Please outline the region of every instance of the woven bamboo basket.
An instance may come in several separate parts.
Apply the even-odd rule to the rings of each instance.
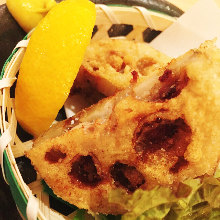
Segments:
[[[24,141],[20,138],[17,129],[18,126],[14,110],[13,86],[16,80],[16,74],[17,74],[25,52],[25,48],[28,44],[28,40],[31,36],[30,32],[23,41],[19,42],[7,60],[1,72],[0,89],[1,89],[0,110],[1,117],[0,122],[1,135],[0,140],[0,158],[3,175],[10,187],[14,199],[18,209],[23,219],[36,219],[36,216],[39,220],[52,219],[81,219],[82,213],[84,211],[74,211],[74,209],[64,202],[60,201],[56,201],[56,198],[45,192],[45,188],[43,187],[41,177],[35,173],[33,179],[27,179],[22,173],[22,169],[28,165],[25,164],[23,168],[21,169],[21,163],[19,164],[20,158],[24,157],[24,152],[32,147],[33,140]],[[176,18],[156,11],[148,10],[142,7],[124,7],[116,6],[96,5],[97,15],[96,24],[92,41],[100,39],[119,36],[123,36],[130,40],[141,41],[150,41],[159,33],[164,30],[174,22]],[[64,207],[65,212],[61,211],[61,207]]]

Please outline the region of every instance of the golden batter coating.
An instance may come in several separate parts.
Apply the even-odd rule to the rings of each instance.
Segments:
[[[167,56],[158,51],[150,46],[146,43],[135,42],[123,39],[106,39],[108,40],[93,41],[88,47],[85,55],[84,60],[81,66],[73,87],[73,91],[80,91],[88,94],[95,90],[106,96],[114,95],[116,92],[121,90],[129,86],[133,81],[140,80],[146,76],[153,74],[158,68],[163,66],[167,64],[171,59]]]
[[[73,117],[55,125],[35,141],[34,146],[27,154],[37,171],[58,196],[73,204],[96,213],[105,213],[120,214],[126,212],[122,207],[108,202],[108,196],[111,191],[117,188],[124,188],[128,193],[132,193],[137,189],[151,189],[157,185],[166,186],[176,186],[181,181],[207,174],[212,176],[220,160],[220,50],[215,47],[212,42],[206,42],[197,50],[192,50],[180,57],[171,61],[167,66],[160,70],[160,77],[155,76],[122,91],[111,97],[104,99]]]

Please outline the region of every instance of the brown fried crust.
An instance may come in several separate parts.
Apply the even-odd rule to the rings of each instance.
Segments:
[[[207,42],[195,51],[190,51],[178,59],[174,60],[163,69],[159,78],[150,78],[116,94],[115,96],[104,99],[97,104],[81,112],[72,118],[58,124],[36,140],[33,148],[27,154],[32,163],[55,193],[66,201],[96,213],[102,213],[121,214],[127,211],[122,207],[108,202],[108,196],[111,191],[117,188],[125,189],[129,194],[138,189],[151,189],[157,185],[168,186],[173,186],[186,179],[205,175],[213,175],[220,158],[220,123],[220,95],[219,91],[220,85],[220,50],[214,47],[211,42]],[[47,156],[52,151],[52,158]],[[161,89],[166,92],[160,93]]]
[[[123,39],[124,40],[114,39],[108,39],[106,40],[93,41],[88,47],[82,64],[72,89],[72,93],[76,94],[79,89],[81,93],[83,93],[88,95],[97,90],[97,91],[106,96],[114,95],[117,92],[127,87],[134,81],[139,81],[148,76],[157,72],[156,70],[161,67],[165,66],[171,59],[165,55],[153,48],[149,44],[142,42],[136,42]]]

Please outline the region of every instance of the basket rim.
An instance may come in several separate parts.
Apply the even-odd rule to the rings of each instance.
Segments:
[[[11,192],[14,200],[20,212],[20,214],[22,214],[25,219],[27,219],[26,210],[27,205],[28,201],[18,182],[12,169],[12,165],[13,165],[10,160],[7,153],[7,152],[6,148],[3,153],[3,168],[6,176],[6,180],[8,181]],[[8,64],[10,63],[12,59],[16,54],[19,49],[20,48],[15,48],[5,62],[1,71],[0,77],[0,81],[2,79],[5,73],[5,70]],[[159,15],[165,16],[165,18],[171,18],[172,21],[173,19],[174,18],[162,12],[153,10],[147,9],[148,10]],[[132,8],[132,6],[120,5],[121,6],[117,5],[112,6],[113,5],[109,6],[112,7],[116,8],[116,6],[123,7]],[[27,40],[30,34],[29,32],[23,39],[23,40]]]
[[[3,157],[3,168],[5,172],[6,178],[6,179],[8,182],[13,198],[19,210],[26,219],[26,212],[27,200],[23,192],[18,183],[12,170],[11,163],[8,157],[6,150],[4,150]],[[18,48],[15,48],[7,59],[3,66],[0,77],[0,81],[3,77],[5,72],[6,67],[12,59],[18,50]],[[28,35],[27,34],[24,38],[25,41],[28,37]]]
[[[168,16],[172,18],[176,16],[172,16],[165,12],[154,9],[153,9],[150,8],[146,10],[157,13]],[[107,4],[107,6],[112,7],[124,7],[131,8],[134,6],[119,4]]]

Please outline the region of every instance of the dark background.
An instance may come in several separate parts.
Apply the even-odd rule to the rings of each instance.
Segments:
[[[8,11],[6,5],[0,5],[0,71],[2,68],[4,63],[17,43],[17,42],[21,40],[26,33],[19,27]],[[12,197],[11,192],[9,187],[5,182],[2,175],[2,171],[0,168],[0,220],[20,220],[22,219],[19,214],[16,207],[15,203]]]
[[[22,220],[22,219],[19,214],[17,210],[16,206],[11,194],[9,187],[4,181],[3,177],[2,176],[2,171],[0,171],[0,220]]]

